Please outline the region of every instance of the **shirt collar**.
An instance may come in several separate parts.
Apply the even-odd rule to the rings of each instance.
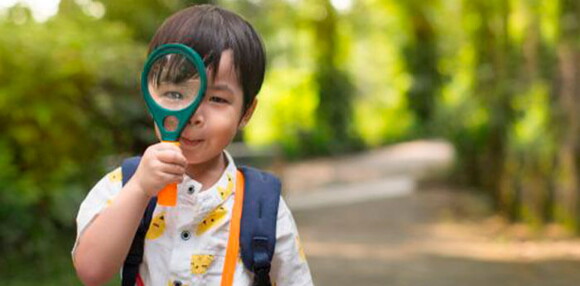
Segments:
[[[186,175],[182,183],[178,184],[178,205],[176,210],[180,213],[178,221],[178,225],[189,224],[193,218],[193,224],[198,223],[210,212],[220,205],[232,195],[235,191],[235,182],[237,169],[233,159],[229,153],[224,150],[227,161],[227,165],[221,176],[215,184],[201,193],[202,184]],[[190,214],[194,216],[185,215],[183,214]]]

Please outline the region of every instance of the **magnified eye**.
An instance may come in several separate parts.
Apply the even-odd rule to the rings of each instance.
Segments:
[[[174,91],[164,92],[163,96],[171,100],[183,100],[184,98],[184,97],[181,93]]]

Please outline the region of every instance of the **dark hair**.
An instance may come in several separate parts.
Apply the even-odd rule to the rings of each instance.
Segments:
[[[262,41],[257,33],[251,25],[237,14],[216,6],[206,4],[188,7],[170,16],[159,28],[149,44],[149,54],[160,45],[171,43],[179,43],[187,45],[197,51],[204,60],[206,67],[212,67],[214,77],[218,70],[222,52],[229,49],[233,50],[233,57],[234,67],[241,87],[242,87],[244,100],[243,111],[247,109],[259,91],[263,82],[266,62],[264,48]]]

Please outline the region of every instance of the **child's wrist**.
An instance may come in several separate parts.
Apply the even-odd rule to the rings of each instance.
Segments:
[[[143,188],[139,183],[130,181],[129,183],[132,183],[132,188],[134,191],[134,192],[138,193],[138,195],[148,200],[152,198],[152,195]]]

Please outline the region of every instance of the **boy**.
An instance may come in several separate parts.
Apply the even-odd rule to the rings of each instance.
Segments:
[[[139,268],[137,284],[152,285],[219,285],[229,232],[229,223],[236,183],[236,165],[225,149],[238,130],[244,127],[251,118],[257,103],[256,96],[264,79],[265,57],[261,40],[251,25],[236,14],[214,6],[202,5],[185,9],[168,18],[156,33],[149,46],[150,52],[160,45],[171,43],[180,43],[190,46],[203,57],[207,67],[208,87],[203,101],[181,134],[179,147],[168,143],[153,144],[145,151],[133,177],[122,187],[120,169],[113,171],[98,182],[81,205],[77,219],[78,231],[73,254],[74,267],[85,285],[101,285],[111,279],[121,268],[149,200],[168,184],[178,182],[178,203],[176,207],[156,206],[151,225],[145,239],[144,259]],[[276,245],[269,276],[276,285],[312,285],[309,269],[299,243],[297,230],[291,214],[284,202],[280,200],[276,232]],[[238,260],[234,274],[234,285],[252,285],[253,274]]]

